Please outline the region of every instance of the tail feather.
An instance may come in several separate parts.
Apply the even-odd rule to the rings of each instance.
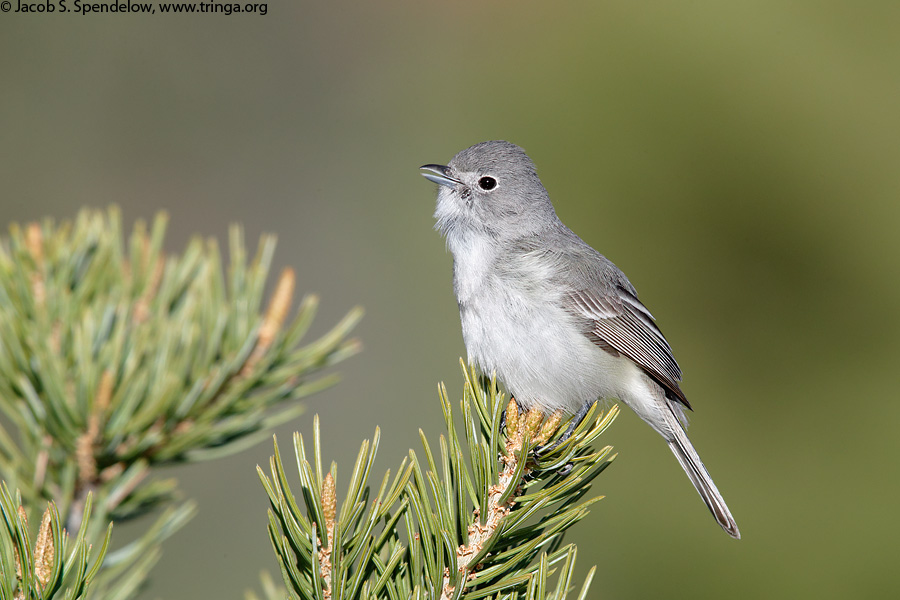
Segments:
[[[672,413],[670,426],[675,438],[668,442],[669,447],[688,476],[701,497],[721,527],[730,535],[736,539],[741,537],[737,525],[721,495],[683,429]]]

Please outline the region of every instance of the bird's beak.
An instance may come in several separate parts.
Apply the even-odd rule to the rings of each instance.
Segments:
[[[463,182],[451,176],[451,171],[448,166],[435,164],[427,164],[420,167],[421,170],[426,171],[421,173],[425,178],[435,183],[449,187],[454,187]]]

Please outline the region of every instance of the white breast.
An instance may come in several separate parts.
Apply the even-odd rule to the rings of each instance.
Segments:
[[[463,336],[469,357],[486,374],[493,373],[524,406],[538,406],[546,410],[562,409],[571,412],[600,397],[620,397],[620,382],[637,376],[635,364],[621,357],[614,357],[594,345],[577,327],[572,316],[563,309],[562,292],[550,283],[551,265],[537,257],[518,257],[515,265],[500,264],[491,241],[472,235],[447,241],[454,256],[454,284],[460,307]]]

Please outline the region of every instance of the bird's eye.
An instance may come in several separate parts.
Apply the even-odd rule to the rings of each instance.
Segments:
[[[492,177],[488,176],[484,176],[478,180],[478,184],[480,188],[487,191],[492,189],[496,187],[497,181]]]

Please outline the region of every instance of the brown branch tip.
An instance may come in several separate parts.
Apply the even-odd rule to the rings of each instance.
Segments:
[[[282,271],[259,330],[256,346],[240,372],[245,376],[249,374],[274,341],[284,324],[291,306],[296,282],[296,276],[294,270],[289,267]]]
[[[325,478],[322,488],[321,498],[326,525],[324,540],[319,540],[320,548],[319,555],[320,571],[323,582],[323,596],[327,599],[332,598],[332,566],[331,559],[334,543],[334,534],[336,511],[336,496],[335,481],[330,471]]]

